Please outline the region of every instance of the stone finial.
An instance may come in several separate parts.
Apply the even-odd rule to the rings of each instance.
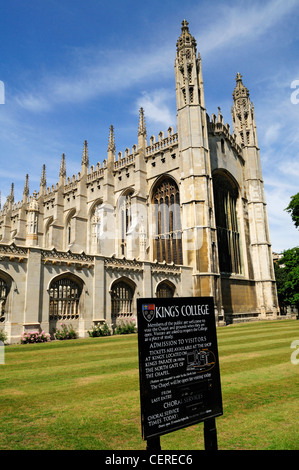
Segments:
[[[43,164],[41,178],[40,183],[40,187],[41,187],[45,188],[46,186],[46,168],[45,164]]]
[[[85,140],[84,143],[82,159],[81,165],[83,165],[88,166],[89,164],[88,149],[87,140]]]
[[[63,153],[62,155],[60,168],[59,177],[65,178],[66,176],[66,171],[65,158],[65,154]]]
[[[189,32],[189,26],[188,28],[189,24],[187,20],[186,22],[185,18],[182,22],[182,28],[181,26],[182,32]]]
[[[223,117],[221,112],[221,108],[219,107],[218,106],[218,111],[217,122],[219,123],[223,123]]]
[[[139,111],[139,122],[138,135],[146,136],[146,129],[145,120],[144,111],[142,107],[141,107]]]
[[[9,196],[7,196],[7,202],[13,203],[14,201],[14,183],[12,183],[11,186],[11,188]]]
[[[114,128],[112,124],[110,127],[109,133],[108,148],[108,153],[109,151],[114,153],[115,151],[115,145]]]
[[[26,174],[25,183],[23,193],[23,197],[28,198],[29,194],[29,176],[30,175]]]

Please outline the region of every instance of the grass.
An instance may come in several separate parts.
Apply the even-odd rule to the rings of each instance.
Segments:
[[[0,450],[61,450],[103,449],[110,450],[144,450],[147,444],[141,439],[140,419],[138,356],[137,335],[92,338],[40,344],[7,346],[5,350],[5,365],[0,365]],[[299,448],[299,428],[298,423],[299,401],[299,365],[291,364],[291,342],[299,337],[299,321],[283,320],[271,322],[259,322],[231,326],[217,329],[221,374],[224,415],[216,419],[219,450],[294,450]],[[193,450],[204,449],[203,434],[203,423],[161,436],[161,446],[163,450]]]

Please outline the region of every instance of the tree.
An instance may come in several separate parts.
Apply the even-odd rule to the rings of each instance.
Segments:
[[[294,305],[299,309],[299,246],[291,249],[285,250],[282,254],[283,256],[274,264],[278,298],[281,306],[290,305]],[[299,193],[298,193],[291,197],[291,200],[288,206],[285,210],[290,214],[296,228],[299,228]]]
[[[299,247],[294,247],[296,248],[289,249],[283,252],[283,257],[275,263],[275,272],[277,287],[278,296],[280,304],[287,305],[295,305],[298,309],[299,305]]]
[[[296,228],[299,228],[299,193],[298,193],[291,197],[291,200],[288,206],[285,210],[289,213],[291,214],[291,216]]]

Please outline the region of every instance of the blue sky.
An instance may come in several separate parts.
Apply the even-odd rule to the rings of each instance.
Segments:
[[[42,165],[46,164],[47,186],[57,183],[61,156],[65,152],[67,176],[79,173],[84,139],[88,141],[90,165],[106,159],[109,129],[111,123],[115,129],[116,151],[123,151],[137,143],[138,111],[141,105],[145,110],[148,138],[168,129],[171,124],[176,130],[176,108],[174,66],[177,39],[180,34],[182,20],[187,19],[191,33],[195,38],[202,58],[205,96],[207,112],[216,114],[220,105],[225,122],[231,123],[231,106],[236,73],[241,73],[255,107],[258,134],[273,250],[278,252],[298,245],[298,233],[285,209],[292,195],[298,192],[299,168],[299,0],[254,0],[250,1],[208,0],[149,0],[145,2],[134,0],[1,0],[0,31],[1,47],[0,78],[5,88],[5,103],[0,105],[0,187],[3,206],[13,181],[15,186],[15,200],[21,200],[26,172],[29,176],[30,195],[39,188]]]

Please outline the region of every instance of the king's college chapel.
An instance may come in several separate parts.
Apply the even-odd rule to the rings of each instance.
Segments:
[[[140,109],[138,128],[137,144],[116,155],[113,126],[110,127],[107,155],[101,164],[90,165],[87,142],[84,141],[80,172],[67,178],[65,156],[62,156],[57,184],[47,188],[45,164],[42,169],[39,190],[30,195],[28,174],[26,175],[22,201],[15,202],[13,185],[0,214],[0,327],[6,331],[9,342],[17,342],[24,331],[41,330],[51,333],[58,323],[71,323],[83,338],[92,326],[104,321],[114,325],[119,316],[136,317],[136,298],[143,297],[214,296],[217,326],[245,320],[277,318],[278,306],[254,108],[241,76],[237,74],[232,103],[232,131],[220,113],[208,115],[205,108],[202,66],[195,39],[189,32],[188,23],[184,20],[176,46],[175,71],[177,110],[177,131],[171,128],[155,137],[147,137],[144,110]]]

